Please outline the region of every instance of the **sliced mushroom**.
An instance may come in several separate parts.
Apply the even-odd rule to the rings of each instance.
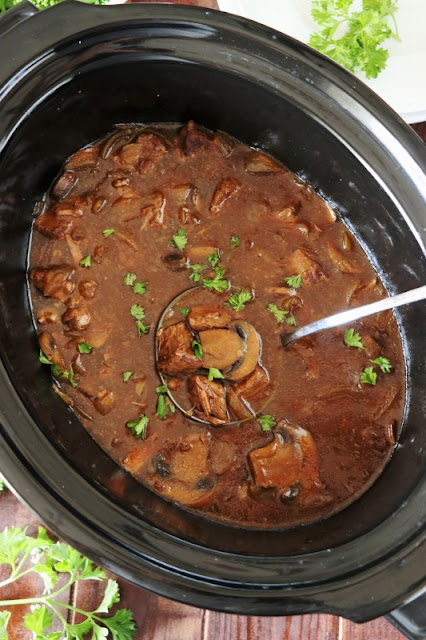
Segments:
[[[98,164],[99,154],[99,147],[88,147],[79,151],[70,157],[65,166],[66,170],[82,170],[88,168],[94,168]]]
[[[227,389],[227,399],[228,405],[231,415],[231,417],[237,420],[245,420],[250,419],[254,417],[255,413],[245,400],[238,395],[233,388],[229,385]]]
[[[64,362],[60,353],[57,346],[54,336],[48,333],[43,332],[39,337],[39,342],[41,350],[48,360],[57,365],[62,369],[64,369]]]
[[[328,246],[328,251],[330,258],[337,268],[339,270],[344,273],[358,273],[359,269],[333,244],[329,243]]]
[[[203,363],[206,368],[216,368],[220,370],[226,370],[242,358],[246,350],[245,343],[242,337],[234,330],[222,329],[212,329],[199,332],[199,337],[203,352]]]
[[[188,322],[191,328],[196,331],[201,331],[206,329],[221,328],[227,327],[232,318],[229,312],[222,307],[216,306],[201,305],[192,307],[187,317]]]
[[[77,306],[67,310],[62,317],[63,322],[68,324],[71,330],[77,331],[81,331],[85,329],[90,325],[91,319],[91,315],[87,307],[83,306]]]
[[[264,447],[250,451],[248,457],[255,484],[263,488],[274,488],[285,494],[295,485],[299,485],[306,495],[319,486],[318,459],[316,444],[310,433],[301,427],[280,421],[277,425],[273,441]]]
[[[241,320],[231,322],[230,328],[232,327],[244,341],[245,345],[245,350],[241,359],[230,371],[225,374],[226,378],[233,381],[239,381],[241,380],[253,372],[257,365],[261,354],[261,339],[255,328],[248,322]]]
[[[62,200],[68,196],[72,189],[78,182],[78,175],[71,171],[66,171],[61,174],[51,190],[52,196],[57,200]]]
[[[47,324],[52,324],[60,321],[60,315],[58,311],[54,309],[43,309],[38,313],[37,318],[38,323],[42,325]]]

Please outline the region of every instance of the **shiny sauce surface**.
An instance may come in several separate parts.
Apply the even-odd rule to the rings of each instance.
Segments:
[[[382,298],[387,293],[361,247],[325,201],[312,188],[271,157],[219,132],[210,132],[190,122],[183,126],[123,126],[69,158],[47,196],[43,213],[36,219],[31,250],[30,286],[43,360],[55,377],[55,387],[99,445],[119,464],[156,493],[212,518],[252,527],[288,527],[324,518],[349,504],[371,485],[391,455],[401,423],[404,402],[405,374],[401,341],[394,315],[387,312],[300,340],[283,350],[279,335],[330,314]],[[190,287],[197,287],[170,308],[158,333],[157,322],[172,300]],[[180,412],[171,402],[168,391],[196,420]]]

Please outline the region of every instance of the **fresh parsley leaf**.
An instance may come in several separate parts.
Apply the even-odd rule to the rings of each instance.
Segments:
[[[284,280],[287,285],[292,288],[296,289],[301,287],[302,285],[302,278],[304,271],[302,271],[302,272],[296,275],[284,277]]]
[[[202,283],[205,288],[209,290],[213,290],[219,293],[223,293],[229,286],[229,281],[223,278],[224,274],[226,273],[226,269],[216,267],[214,268],[215,274],[213,278],[203,278]]]
[[[137,304],[133,304],[130,310],[131,315],[137,320],[141,320],[145,318],[145,312],[143,307]]]
[[[147,428],[149,422],[149,418],[143,414],[136,420],[127,422],[126,425],[131,431],[133,436],[137,438],[144,439],[146,438],[146,434]]]
[[[103,598],[100,604],[95,611],[95,613],[108,613],[109,609],[116,603],[120,601],[120,594],[119,587],[118,583],[114,580],[108,578],[107,584],[105,588]]]
[[[106,229],[102,232],[105,238],[107,238],[113,234],[116,230],[112,228],[108,228],[110,229]]]
[[[146,293],[147,292],[147,288],[148,282],[146,281],[142,281],[144,282],[137,282],[133,287],[133,293],[136,294],[142,295]]]
[[[366,384],[376,385],[377,379],[377,375],[378,374],[373,371],[373,367],[366,367],[362,373],[361,371],[360,377],[361,383]]]
[[[81,354],[89,354],[92,352],[93,348],[89,343],[85,342],[78,344],[78,349]]]
[[[52,365],[52,363],[44,354],[40,348],[39,357],[39,361],[44,364],[51,365]]]
[[[270,303],[267,308],[273,314],[275,318],[278,323],[282,323],[285,321],[285,317],[289,314],[289,311],[281,309],[278,308],[276,304],[272,303]]]
[[[136,320],[136,325],[138,334],[138,338],[149,333],[150,329],[150,325],[144,323],[139,320]]]
[[[208,381],[212,381],[215,379],[224,379],[224,375],[216,368],[209,368],[208,375]]]
[[[244,309],[246,304],[252,300],[252,294],[248,291],[242,288],[239,292],[235,292],[230,296],[226,305],[229,306],[236,311],[240,311]]]
[[[166,418],[169,413],[175,413],[175,406],[170,400],[164,393],[160,393],[158,397],[156,414],[162,421]]]
[[[201,264],[197,263],[195,264],[188,264],[187,267],[188,268],[192,270],[192,274],[188,278],[194,282],[198,282],[202,280],[201,272],[209,265],[205,264]]]
[[[91,266],[91,257],[92,256],[88,255],[79,262],[80,266],[87,268]]]
[[[31,613],[25,615],[24,620],[24,626],[35,634],[36,637],[44,638],[45,636],[44,632],[53,624],[53,614],[49,611],[45,605],[41,605],[34,608]]]
[[[39,359],[41,363],[50,365],[52,376],[60,378],[67,379],[70,384],[74,387],[78,386],[74,375],[74,371],[71,363],[69,370],[62,370],[58,364],[52,362],[45,356],[40,349]]]
[[[220,258],[220,253],[218,252],[217,252],[210,254],[207,259],[209,260],[208,261],[213,268],[217,266],[219,264]]]
[[[239,236],[235,235],[232,235],[230,240],[231,248],[232,249],[238,248],[240,246],[241,242],[241,240]]]
[[[132,286],[137,278],[137,275],[134,273],[127,273],[124,278],[123,280],[123,284],[126,286]]]
[[[131,377],[132,377],[133,373],[132,371],[126,371],[124,372],[123,373],[123,380],[124,382],[128,382]]]
[[[11,612],[6,610],[4,610],[0,612],[0,640],[8,640],[7,627],[9,621],[11,616]]]
[[[101,621],[110,631],[114,640],[131,640],[137,635],[137,628],[132,616],[132,612],[127,609],[119,609],[112,617],[106,618],[102,618]]]
[[[158,393],[167,393],[167,386],[164,384],[161,385],[155,388],[155,391]]]
[[[187,234],[183,229],[179,228],[176,235],[173,235],[173,242],[177,248],[182,252],[185,248],[187,244],[188,239],[187,238]]]
[[[189,314],[190,310],[189,308],[183,307],[179,307],[179,310],[182,315],[182,316],[186,317]]]
[[[380,356],[379,357],[373,360],[370,359],[370,363],[371,362],[378,365],[382,372],[386,374],[389,373],[392,368],[392,366],[387,358]]]
[[[191,348],[193,349],[195,356],[198,359],[202,359],[203,355],[203,351],[202,347],[200,343],[194,339],[191,344]]]
[[[379,45],[392,37],[399,40],[395,19],[395,15],[398,9],[398,0],[363,0],[361,9],[357,10],[357,4],[352,0],[313,0],[311,14],[321,29],[310,36],[309,44],[347,68],[351,71],[362,70],[368,78],[374,78],[385,68],[389,55],[387,50]]]
[[[354,347],[361,349],[365,349],[364,348],[361,337],[357,332],[356,334],[354,330],[355,329],[352,328],[345,330],[344,337],[344,343],[349,346]]]
[[[297,325],[297,323],[296,319],[294,315],[290,315],[286,318],[286,322],[288,325],[295,326]]]
[[[260,425],[263,432],[271,431],[274,426],[276,425],[276,421],[272,415],[266,414],[264,415],[258,416],[256,420]]]

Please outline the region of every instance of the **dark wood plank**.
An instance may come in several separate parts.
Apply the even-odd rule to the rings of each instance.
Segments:
[[[370,622],[359,625],[344,619],[340,619],[340,629],[339,640],[406,640],[406,637],[402,634],[390,623],[383,617],[382,617]]]
[[[423,122],[411,125],[412,127],[420,137],[421,137],[424,142],[426,142],[426,122]]]

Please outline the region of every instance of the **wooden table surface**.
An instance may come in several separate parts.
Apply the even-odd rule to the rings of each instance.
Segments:
[[[139,631],[136,640],[404,640],[404,636],[400,633],[383,617],[360,626],[345,619],[326,614],[272,618],[257,616],[244,616],[207,611],[171,601],[119,579],[122,599],[120,605],[132,609]],[[30,533],[34,531],[39,520],[6,489],[0,496],[0,531],[7,526],[28,526]],[[78,607],[84,603],[86,610],[97,603],[100,595],[98,583],[88,581],[68,595],[68,601]],[[35,596],[40,590],[40,583],[27,581],[0,589],[0,600]],[[13,614],[8,628],[10,640],[29,640],[33,635],[22,626],[22,617],[29,611],[24,607],[13,607]],[[181,3],[217,8],[217,0],[175,0]],[[426,143],[426,121],[412,126]],[[0,582],[3,577],[0,569]]]

